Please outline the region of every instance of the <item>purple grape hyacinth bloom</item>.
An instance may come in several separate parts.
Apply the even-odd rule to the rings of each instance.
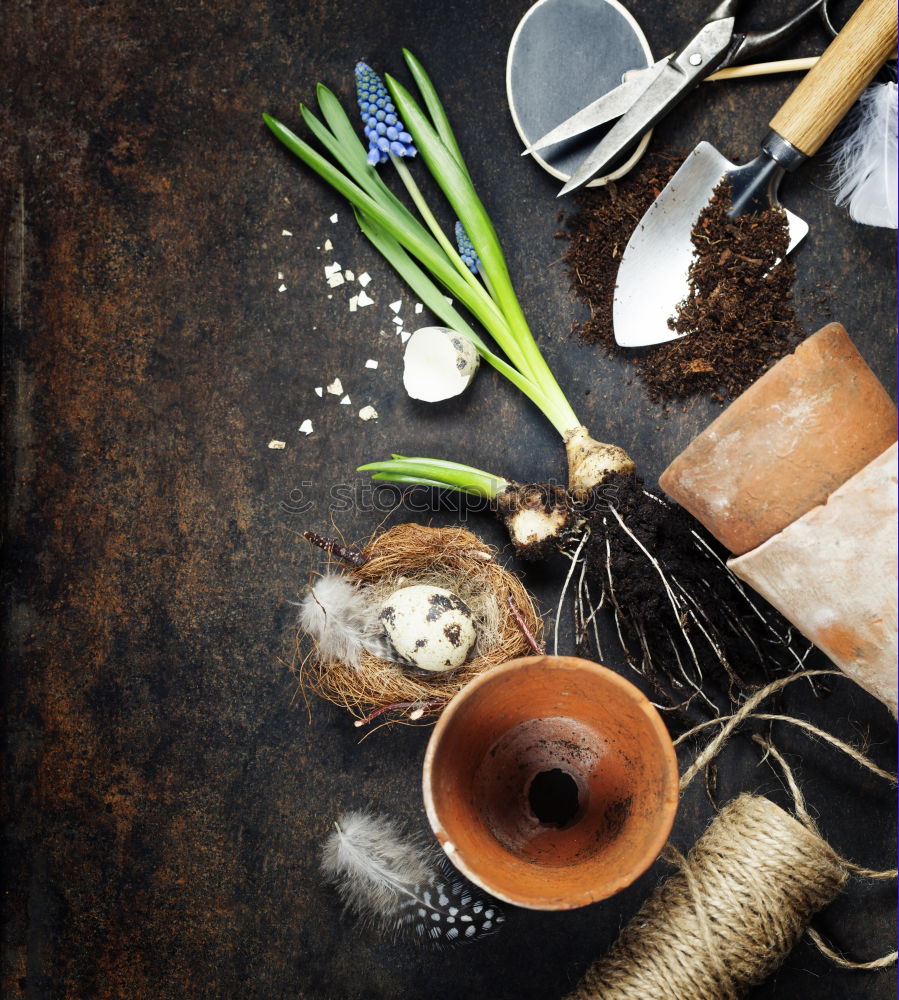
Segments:
[[[359,61],[355,68],[355,75],[358,103],[364,126],[364,133],[369,143],[368,162],[375,165],[386,161],[391,153],[398,157],[414,157],[417,152],[411,136],[397,116],[395,107],[386,88],[378,75],[365,62]]]
[[[455,222],[455,237],[461,259],[473,274],[478,275],[480,267],[480,259],[460,220]]]

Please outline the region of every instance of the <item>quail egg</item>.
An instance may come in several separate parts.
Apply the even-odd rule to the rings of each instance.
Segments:
[[[379,619],[393,648],[402,660],[424,671],[441,672],[458,667],[467,659],[476,641],[477,635],[471,611],[459,597],[446,589],[430,585],[411,585],[396,590],[385,601],[380,612]]]

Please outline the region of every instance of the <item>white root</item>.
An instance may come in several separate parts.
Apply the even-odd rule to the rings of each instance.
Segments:
[[[788,628],[787,636],[782,636],[774,627],[768,619],[752,600],[740,581],[730,570],[726,564],[704,539],[695,530],[691,532],[697,545],[715,560],[732,585],[744,600],[757,618],[774,637],[775,644],[783,646],[796,662],[796,669],[801,671],[809,651],[801,658],[792,646],[792,630]]]
[[[605,599],[605,591],[601,593],[600,600],[598,604],[594,606],[591,593],[586,579],[584,579],[584,589],[587,605],[590,610],[590,614],[584,624],[585,628],[589,625],[592,625],[598,660],[601,662],[604,658],[600,637],[597,617],[598,613],[603,607]]]
[[[672,608],[674,616],[692,659],[697,676],[701,683],[703,676],[698,656],[688,633],[684,627],[682,617],[688,617],[692,619],[719,658],[724,662],[722,651],[698,620],[692,610],[680,602],[669,583],[664,571],[658,560],[653,557],[628,527],[614,506],[610,505],[609,509],[623,532],[640,550],[658,574]],[[643,674],[652,661],[652,656],[645,635],[638,622],[631,618],[631,625],[637,634],[643,654]],[[680,671],[686,682],[714,710],[715,708],[686,670],[677,651],[676,645],[669,634]],[[606,539],[606,567],[611,597],[616,611],[616,625],[617,619],[618,604],[615,598],[611,572],[609,543]],[[619,624],[619,638],[627,656],[627,648],[623,641]],[[675,580],[675,585],[682,590],[679,583]]]
[[[610,509],[622,530],[641,551],[659,575],[667,596],[675,614],[675,618],[680,621],[682,610],[660,565],[628,527],[614,506],[610,504]]]
[[[606,559],[605,564],[608,583],[608,591],[613,608],[614,618],[620,646],[624,653],[629,666],[637,672],[642,674],[642,670],[635,665],[628,646],[624,639],[621,624],[621,619],[624,615],[616,597],[611,569],[611,550],[607,534],[605,540]],[[603,526],[607,529],[607,521],[603,517]]]
[[[584,598],[585,579],[588,559],[584,558],[581,563],[581,570],[575,592],[576,596],[575,635],[575,644],[577,649],[586,639],[587,635],[587,625],[584,612]]]
[[[559,627],[561,616],[566,594],[582,551],[590,535],[589,530],[586,530],[573,554],[569,557],[571,560],[571,565],[566,577],[560,596],[556,612],[554,630],[554,655],[558,655],[558,649]]]

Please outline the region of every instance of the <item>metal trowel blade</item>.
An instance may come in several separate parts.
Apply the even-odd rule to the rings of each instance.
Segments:
[[[619,267],[613,307],[614,336],[618,344],[624,347],[644,347],[677,339],[681,336],[669,327],[668,321],[675,316],[679,305],[689,294],[688,272],[693,258],[691,233],[700,213],[709,203],[715,188],[727,174],[735,185],[744,172],[757,168],[755,162],[738,168],[707,142],[701,142],[688,157],[647,211],[628,242]],[[808,232],[808,224],[787,210],[789,230],[788,254]]]

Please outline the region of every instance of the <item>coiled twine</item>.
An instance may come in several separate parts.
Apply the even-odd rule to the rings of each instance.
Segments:
[[[668,854],[681,870],[660,885],[622,932],[608,954],[592,966],[568,1000],[738,1000],[778,968],[810,924],[812,917],[835,898],[849,876],[840,858],[825,841],[768,799],[744,793],[726,805],[685,858],[673,851]]]

